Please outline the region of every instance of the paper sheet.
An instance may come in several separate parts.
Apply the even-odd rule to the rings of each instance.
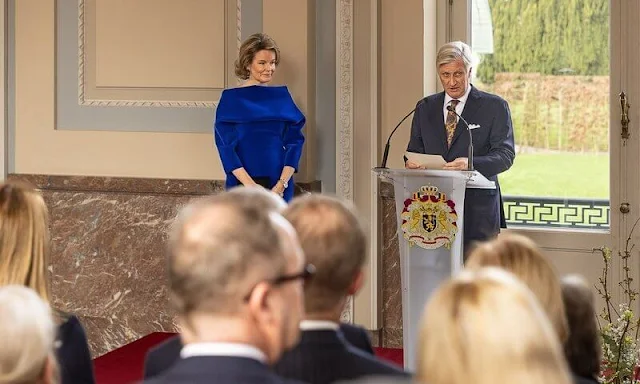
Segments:
[[[421,166],[427,169],[443,169],[446,162],[441,155],[433,155],[417,153],[407,151],[405,154],[408,160]]]

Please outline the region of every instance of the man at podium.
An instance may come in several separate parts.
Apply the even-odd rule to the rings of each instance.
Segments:
[[[466,44],[458,41],[445,44],[439,49],[436,59],[436,67],[444,91],[427,97],[418,102],[415,111],[407,151],[424,154],[441,155],[446,162],[443,169],[454,170],[468,170],[468,157],[471,135],[475,152],[472,166],[488,179],[495,182],[497,189],[467,189],[465,196],[464,211],[464,253],[467,254],[474,242],[482,241],[495,237],[506,224],[497,175],[511,167],[515,157],[513,128],[508,103],[498,96],[478,90],[469,82],[475,61],[470,47]],[[422,167],[405,158],[405,167],[411,169]]]

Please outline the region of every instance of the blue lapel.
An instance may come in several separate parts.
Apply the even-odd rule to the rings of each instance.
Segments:
[[[480,100],[481,96],[480,92],[474,87],[472,85],[469,95],[465,104],[464,109],[461,115],[467,122],[475,115],[479,108],[481,104]],[[458,137],[463,133],[465,133],[466,129],[467,129],[463,122],[459,119],[454,135],[452,139],[451,148],[453,147]],[[444,104],[444,98],[443,101]]]

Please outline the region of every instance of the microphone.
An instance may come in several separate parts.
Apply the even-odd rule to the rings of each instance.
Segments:
[[[380,168],[387,168],[386,166],[388,158],[390,146],[390,142],[392,137],[396,131],[405,120],[414,113],[417,109],[426,99],[427,98],[424,98],[405,116],[404,116],[391,132],[386,143],[382,161]]]
[[[472,136],[471,129],[469,129],[469,125],[466,121],[461,115],[457,113],[454,107],[450,104],[445,108],[449,111],[454,113],[465,125],[469,135],[468,159],[468,164],[467,171],[474,171],[473,160],[473,153],[474,155],[473,146],[473,141]]]

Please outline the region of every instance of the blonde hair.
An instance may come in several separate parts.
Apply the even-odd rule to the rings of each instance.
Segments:
[[[507,272],[494,268],[488,268],[478,271],[465,271],[439,288],[428,302],[421,324],[417,354],[417,380],[431,384],[465,384],[471,382],[475,384],[514,383],[523,384],[570,384],[570,377],[560,344],[549,322],[537,301],[528,289]]]
[[[284,217],[290,222],[296,231],[307,262],[313,264],[316,268],[316,272],[313,277],[305,286],[305,308],[307,312],[312,313],[332,310],[347,296],[349,288],[362,268],[366,260],[367,240],[363,227],[353,206],[347,202],[334,197],[317,194],[308,194],[294,199],[284,213]]]
[[[512,273],[522,281],[536,295],[542,307],[546,312],[553,326],[560,341],[564,343],[568,336],[568,327],[559,279],[553,267],[532,240],[524,236],[513,234],[504,234],[493,240],[479,245],[472,251],[466,263],[466,268],[478,268],[488,266],[494,266],[502,268]]]
[[[275,64],[278,65],[280,61],[280,51],[274,39],[263,33],[255,33],[248,37],[242,44],[239,50],[239,54],[238,58],[235,62],[235,73],[238,78],[245,80],[249,78],[250,74],[248,68],[253,61],[257,53],[263,50],[269,50],[274,52],[275,56]]]
[[[49,243],[48,212],[42,196],[32,188],[20,183],[8,182],[0,185],[0,286],[13,284],[24,285],[36,291],[45,302],[49,303],[51,299],[49,279],[47,270],[49,263]]]
[[[56,330],[49,307],[33,290],[19,285],[0,286],[0,339],[2,343],[0,350],[0,384],[27,384],[43,382],[49,368],[53,368],[54,374],[53,381],[57,382],[55,375],[54,343]]]

